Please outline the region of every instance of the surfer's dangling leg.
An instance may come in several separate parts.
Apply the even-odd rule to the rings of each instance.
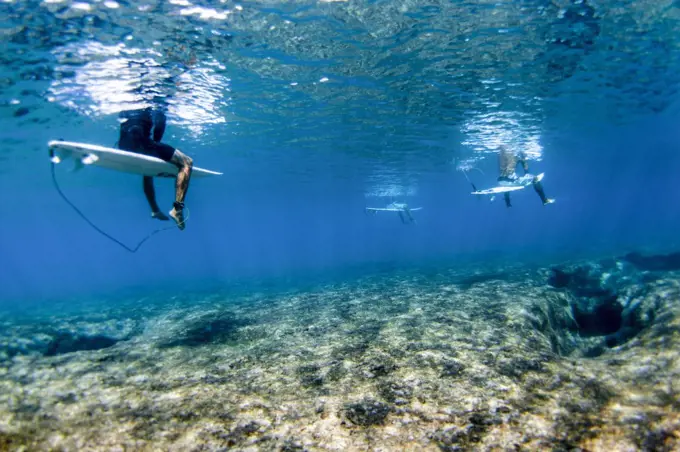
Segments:
[[[550,204],[554,202],[554,199],[547,198],[545,194],[544,190],[539,178],[537,177],[533,180],[532,184],[534,188],[534,189],[539,196],[544,206],[545,205]]]
[[[526,175],[529,173],[529,167],[527,157],[524,151],[520,151],[518,155],[518,163],[521,164],[523,170],[523,174]]]
[[[185,228],[184,213],[184,200],[188,191],[191,174],[193,166],[193,160],[178,150],[175,151],[170,162],[174,164],[179,168],[178,174],[176,179],[175,200],[173,207],[169,214],[175,221],[179,229],[182,230]]]
[[[410,209],[406,208],[404,211],[408,217],[409,221],[409,223],[415,223],[415,220],[411,213]]]
[[[169,217],[162,212],[159,207],[156,200],[153,179],[151,176],[143,176],[143,186],[145,195],[151,209],[151,214],[152,218],[160,220],[165,221],[169,220]]]

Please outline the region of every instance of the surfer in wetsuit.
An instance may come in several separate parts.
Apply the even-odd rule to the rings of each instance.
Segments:
[[[163,111],[150,108],[124,111],[119,113],[120,123],[120,135],[118,145],[121,150],[157,157],[178,167],[179,171],[176,178],[175,201],[169,214],[177,224],[180,230],[185,229],[184,212],[184,201],[189,185],[193,164],[193,160],[179,150],[161,142],[165,129],[166,117]],[[160,211],[156,201],[153,177],[144,175],[143,180],[144,192],[152,211],[151,217],[157,219],[166,221],[170,218]]]
[[[524,172],[524,177],[532,177],[532,184],[536,192],[545,206],[555,201],[546,197],[541,182],[541,178],[529,174],[529,168],[525,152],[520,151],[517,155],[505,146],[501,146],[499,153],[499,173],[498,182],[502,185],[513,185],[518,183],[520,179],[516,173],[516,167],[519,162],[521,164]],[[505,192],[504,195],[505,202],[507,207],[511,207],[510,192]]]

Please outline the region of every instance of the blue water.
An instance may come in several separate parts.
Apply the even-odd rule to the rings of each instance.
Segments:
[[[568,257],[614,255],[637,249],[672,251],[678,248],[680,108],[678,90],[680,6],[661,1],[627,2],[552,2],[514,1],[492,2],[359,1],[355,2],[150,2],[148,9],[137,2],[3,2],[0,6],[3,45],[0,57],[0,191],[3,195],[0,229],[0,303],[7,304],[160,289],[181,292],[251,280],[303,281],[307,277],[342,277],[376,268],[464,265],[470,261],[554,262]],[[154,96],[166,104],[169,123],[163,140],[192,156],[196,165],[225,172],[223,177],[192,180],[186,203],[191,212],[186,229],[161,232],[133,255],[95,232],[64,203],[52,185],[46,142],[56,138],[113,146],[118,136],[117,112],[150,102]],[[139,177],[94,167],[72,174],[64,164],[56,169],[63,192],[97,225],[131,246],[162,224],[151,220]],[[530,188],[513,195],[513,208],[472,196],[462,167],[479,188],[496,185],[498,144],[530,151],[532,172],[545,172],[544,187],[557,203],[544,207]],[[394,200],[421,207],[415,225],[402,225],[395,214],[364,215],[364,207],[381,207]],[[172,182],[156,181],[159,203],[168,211],[173,198]]]

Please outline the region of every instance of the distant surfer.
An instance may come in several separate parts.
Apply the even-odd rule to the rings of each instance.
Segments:
[[[367,212],[377,213],[379,211],[386,211],[397,212],[403,224],[416,223],[415,219],[412,215],[412,211],[415,211],[423,209],[421,207],[413,208],[409,208],[406,203],[393,202],[383,208],[378,208],[368,207],[364,210]]]
[[[542,201],[543,205],[549,204],[555,201],[546,197],[541,181],[542,177],[533,175],[529,173],[529,168],[525,152],[521,151],[517,154],[511,151],[505,146],[501,146],[499,153],[499,175],[498,179],[499,185],[505,186],[524,185],[524,182],[530,177],[531,183]],[[510,192],[505,192],[504,195],[505,202],[507,207],[511,207]],[[524,175],[520,178],[516,173],[516,167],[518,163],[522,165]]]
[[[120,123],[120,135],[118,146],[121,150],[157,157],[178,167],[179,171],[176,178],[175,201],[169,214],[177,224],[180,230],[185,229],[184,212],[184,201],[189,185],[193,164],[193,160],[179,150],[161,142],[165,130],[166,116],[161,110],[148,108],[124,111],[119,113]],[[156,201],[153,177],[144,175],[143,180],[144,192],[152,211],[151,216],[156,219],[166,221],[170,219],[159,208]]]

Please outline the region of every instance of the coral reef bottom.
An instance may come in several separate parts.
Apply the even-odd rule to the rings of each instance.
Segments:
[[[676,269],[645,263],[644,269],[629,259],[569,263],[547,268],[519,265],[488,268],[426,268],[394,271],[301,290],[203,294],[89,302],[71,309],[2,314],[0,334],[0,450],[128,451],[271,450],[282,451],[453,450],[680,450],[680,276]]]

